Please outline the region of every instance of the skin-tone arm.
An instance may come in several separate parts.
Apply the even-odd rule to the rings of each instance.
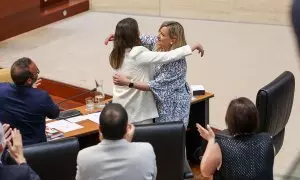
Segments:
[[[116,73],[113,77],[113,82],[115,85],[124,86],[128,86],[130,82],[130,80],[126,76]],[[134,84],[133,88],[144,91],[150,91],[150,88],[148,84],[144,82],[134,82]]]
[[[216,170],[217,170],[221,167],[222,161],[222,157],[221,150],[218,144],[216,143],[215,142],[215,135],[209,125],[207,125],[207,129],[203,128],[200,124],[197,123],[196,125],[199,133],[202,138],[208,141],[208,143],[200,165],[200,169],[203,176],[206,177],[212,177]]]
[[[11,141],[9,141],[7,143],[8,147],[8,151],[11,156],[19,165],[25,163],[26,163],[26,161],[23,152],[23,148],[22,137],[19,130],[15,129],[11,132],[12,140],[12,144]]]

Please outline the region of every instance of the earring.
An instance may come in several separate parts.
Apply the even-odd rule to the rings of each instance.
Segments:
[[[174,44],[172,43],[171,41],[170,45]]]

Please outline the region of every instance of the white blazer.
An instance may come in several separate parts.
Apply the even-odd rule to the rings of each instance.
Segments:
[[[173,61],[178,60],[193,53],[189,45],[184,46],[168,52],[153,52],[142,46],[136,46],[126,51],[123,62],[120,68],[116,70],[119,73],[127,76],[135,82],[139,81],[142,82],[147,82],[153,79],[152,67],[153,64],[166,63]],[[151,91],[141,91],[134,88],[130,88],[126,86],[119,86],[113,85],[113,102],[121,104],[126,110],[128,114],[130,122],[138,122],[149,119],[158,117],[158,114],[155,102]]]

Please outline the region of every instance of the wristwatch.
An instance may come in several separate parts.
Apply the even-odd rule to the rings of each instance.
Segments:
[[[134,84],[132,79],[131,78],[129,85],[128,86],[129,88],[133,88]]]

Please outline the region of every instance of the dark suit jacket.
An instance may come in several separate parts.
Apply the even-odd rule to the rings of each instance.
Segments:
[[[58,117],[59,113],[59,107],[53,102],[51,98],[47,92],[39,89],[23,86],[17,86],[13,84],[7,83],[0,83],[0,122],[10,124],[12,128],[16,128],[20,130],[23,140],[23,144],[26,145],[38,143],[46,141],[45,128],[45,117],[54,118]]]
[[[17,165],[4,165],[0,164],[0,180],[40,180],[40,178],[27,164]]]

